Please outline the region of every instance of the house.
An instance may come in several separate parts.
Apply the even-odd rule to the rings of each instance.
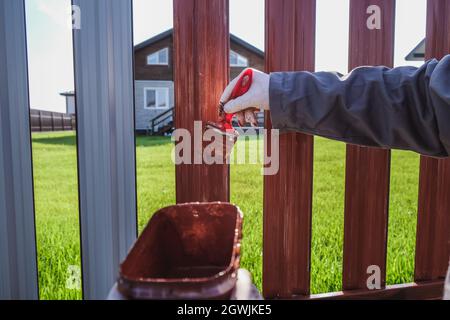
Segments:
[[[138,133],[146,133],[150,131],[156,132],[161,130],[172,122],[172,110],[174,103],[173,60],[173,30],[170,29],[135,46],[134,50],[135,54],[135,128]],[[236,77],[244,68],[250,67],[264,71],[264,54],[262,51],[241,39],[231,34],[230,37],[230,79]],[[60,95],[66,97],[66,114],[75,114],[75,91],[60,92]],[[156,118],[155,125],[151,126],[151,120]],[[258,118],[263,118],[261,114]],[[171,129],[170,125],[167,129]]]
[[[66,114],[71,114],[75,115],[75,92],[73,91],[68,91],[64,92],[61,92],[60,95],[65,97],[66,103]]]
[[[135,108],[136,130],[141,133],[149,131],[160,131],[165,128],[171,129],[172,115],[172,110],[174,103],[173,62],[173,30],[170,29],[135,46]],[[236,77],[245,67],[252,67],[260,70],[264,70],[264,53],[260,50],[239,38],[230,34],[230,79]],[[151,120],[159,116],[155,122],[154,129],[151,124]]]
[[[424,61],[425,57],[425,40],[427,39],[423,39],[405,58],[406,61]]]

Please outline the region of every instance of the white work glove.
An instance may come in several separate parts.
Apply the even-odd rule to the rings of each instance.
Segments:
[[[269,90],[270,76],[267,74],[253,68],[253,76],[252,83],[248,92],[241,96],[233,100],[229,100],[232,92],[238,80],[245,71],[246,69],[241,72],[241,74],[231,81],[224,91],[220,100],[224,107],[224,111],[227,113],[235,113],[240,125],[242,125],[247,122],[253,125],[257,125],[256,117],[254,112],[261,109],[265,110],[269,110]]]

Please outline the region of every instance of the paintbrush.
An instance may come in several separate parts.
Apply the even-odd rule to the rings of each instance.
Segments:
[[[220,134],[232,138],[236,140],[239,134],[233,127],[232,122],[234,114],[230,113],[230,114],[225,113],[224,108],[224,102],[220,101],[218,109],[219,121],[217,122],[208,121],[206,127],[215,131]],[[240,96],[246,93],[250,88],[252,83],[253,75],[253,69],[247,69],[241,75],[232,91],[230,96],[230,100],[235,99]]]

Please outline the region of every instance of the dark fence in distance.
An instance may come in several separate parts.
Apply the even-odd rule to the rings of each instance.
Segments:
[[[69,114],[46,111],[32,109],[30,110],[31,130],[34,132],[53,131],[76,130],[76,119],[75,115]]]

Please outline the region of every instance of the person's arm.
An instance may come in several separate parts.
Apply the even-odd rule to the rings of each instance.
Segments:
[[[384,67],[361,67],[354,70],[348,75],[344,77],[328,72],[287,72],[271,73],[269,83],[269,101],[271,117],[273,127],[284,131],[293,130],[326,137],[354,144],[387,148],[412,150],[425,155],[445,157],[450,154],[450,54],[439,62],[435,60],[428,61],[421,68],[401,67],[391,69]],[[239,98],[225,106],[225,110],[238,110]]]
[[[359,145],[412,150],[426,155],[437,156],[448,156],[450,151],[450,55],[438,63],[436,60],[431,60],[418,69],[413,67],[401,67],[390,69],[383,67],[359,67],[343,78],[335,74],[325,72],[311,73],[307,72],[275,73],[270,74],[270,107],[272,124],[276,128],[283,130],[296,130]]]

